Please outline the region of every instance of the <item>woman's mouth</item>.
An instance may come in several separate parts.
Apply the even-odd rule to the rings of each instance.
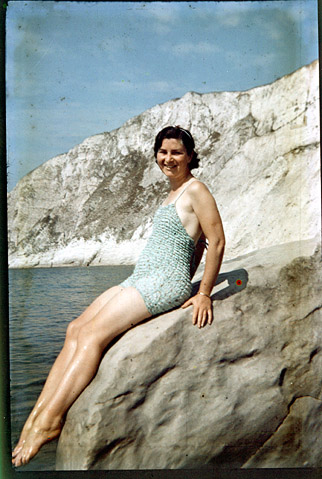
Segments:
[[[174,169],[176,166],[177,165],[164,165],[165,169],[170,170]]]

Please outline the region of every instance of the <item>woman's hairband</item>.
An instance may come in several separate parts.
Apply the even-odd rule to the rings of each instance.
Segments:
[[[178,125],[174,125],[171,127],[178,129],[179,129],[188,135],[191,139],[192,140],[193,140],[192,136],[189,132]]]

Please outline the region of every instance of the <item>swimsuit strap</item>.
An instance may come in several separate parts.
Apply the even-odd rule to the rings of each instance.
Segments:
[[[177,201],[185,191],[190,185],[193,181],[197,181],[197,179],[193,177],[191,181],[190,179],[184,188],[179,194],[175,200],[174,200],[172,204],[175,204]]]

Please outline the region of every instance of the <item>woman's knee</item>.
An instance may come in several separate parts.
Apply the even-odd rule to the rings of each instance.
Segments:
[[[80,327],[77,323],[76,320],[75,320],[70,323],[69,324],[66,331],[66,336],[65,341],[70,342],[77,342],[78,337],[80,329]]]
[[[86,347],[98,349],[104,349],[108,343],[112,338],[109,338],[110,335],[105,333],[105,334],[100,330],[91,322],[85,324],[79,328],[77,339],[77,346],[81,348]]]

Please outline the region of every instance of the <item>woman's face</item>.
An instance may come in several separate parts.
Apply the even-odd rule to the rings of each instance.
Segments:
[[[157,153],[157,162],[161,170],[164,174],[170,178],[172,177],[177,178],[186,176],[190,173],[189,166],[190,160],[191,162],[192,155],[188,156],[186,149],[180,139],[164,139],[160,148]]]

